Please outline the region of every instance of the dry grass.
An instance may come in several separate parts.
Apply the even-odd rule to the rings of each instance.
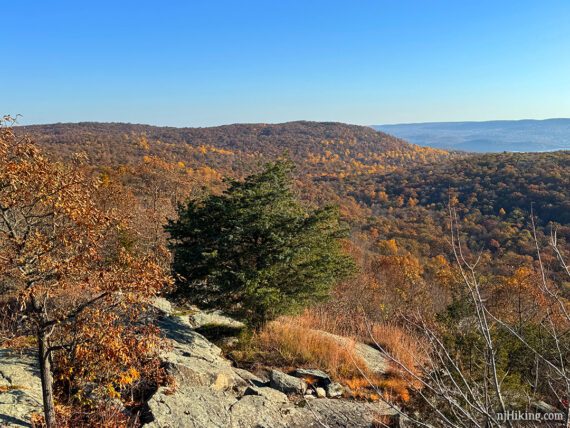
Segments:
[[[374,324],[368,334],[368,341],[365,336],[363,339],[373,345],[379,345],[399,364],[393,363],[392,366],[394,371],[400,376],[411,381],[416,377],[421,377],[424,368],[428,364],[429,360],[427,352],[427,344],[420,338],[406,331],[402,328],[396,325],[386,324]],[[417,379],[414,383],[414,387],[419,388]]]
[[[318,368],[325,371],[335,378],[340,379],[350,378],[359,375],[358,368],[365,368],[366,364],[354,351],[355,342],[350,340],[343,346],[336,340],[316,330],[307,328],[303,319],[291,318],[287,317],[270,323],[255,337],[255,342],[264,351],[276,354],[276,359],[287,363],[293,367],[303,366],[307,367]]]
[[[427,345],[420,338],[397,325],[385,323],[375,323],[368,327],[366,321],[353,316],[351,320],[334,317],[324,311],[313,310],[296,317],[284,317],[267,325],[254,339],[255,345],[265,353],[264,360],[284,369],[303,367],[319,368],[329,373],[332,377],[350,388],[352,397],[369,400],[409,401],[410,397],[410,387],[421,388],[421,383],[416,377],[421,378],[424,367],[428,364]],[[355,340],[367,343],[374,347],[379,346],[400,364],[392,363],[390,371],[384,376],[375,375],[368,370],[365,363],[355,352]],[[344,345],[322,332],[327,332],[349,338]]]
[[[319,309],[306,312],[294,318],[294,322],[306,329],[320,330],[346,337],[351,337],[375,347],[379,346],[384,350],[395,360],[400,364],[392,363],[393,370],[403,374],[408,370],[417,376],[421,377],[423,369],[429,362],[428,345],[422,338],[403,328],[398,325],[389,323],[367,323],[364,318],[360,318],[354,314],[350,317],[333,316],[325,311]],[[406,369],[398,366],[403,365]]]

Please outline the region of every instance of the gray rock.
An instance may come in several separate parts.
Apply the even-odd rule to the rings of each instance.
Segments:
[[[230,362],[222,357],[220,348],[210,342],[200,334],[194,331],[188,326],[183,317],[170,316],[159,321],[159,325],[167,338],[171,339],[172,348],[161,357],[168,373],[174,377],[178,384],[187,384],[210,387],[218,391],[231,389],[244,388],[248,385],[233,369]]]
[[[202,428],[211,427],[222,427],[229,426],[229,410],[236,400],[234,396],[228,392],[215,390],[202,386],[192,386],[180,385],[174,394],[170,394],[167,388],[160,388],[147,403],[152,421],[148,423],[148,427],[157,428],[198,427]]]
[[[314,369],[298,369],[292,374],[296,377],[302,378],[307,381],[311,384],[316,384],[321,386],[325,386],[331,383],[331,379],[329,375],[323,371]]]
[[[322,399],[318,400],[312,400],[305,403],[305,407],[313,416],[312,420],[317,420],[314,426],[326,426],[330,428],[363,427],[368,427],[377,426],[375,423],[380,415],[395,415],[396,411],[392,409],[387,405],[381,402],[371,403],[360,402],[345,400],[337,400]]]
[[[286,374],[278,370],[272,370],[270,373],[270,386],[286,394],[298,394],[303,395],[307,389],[307,383],[303,380]]]
[[[327,394],[325,389],[321,387],[317,387],[315,390],[318,399],[319,398],[326,398]]]
[[[330,398],[341,397],[344,391],[344,388],[340,383],[334,382],[325,387],[326,391],[326,395]]]
[[[191,428],[224,428],[228,427],[237,428],[263,427],[272,428],[300,427],[313,426],[305,423],[308,416],[303,409],[297,409],[294,405],[287,402],[273,400],[272,394],[282,394],[277,391],[263,391],[268,395],[245,395],[239,398],[226,391],[214,391],[210,388],[184,386],[172,394],[168,394],[166,388],[161,388],[151,399],[148,404],[153,420],[144,426],[155,428],[176,428],[180,427]],[[263,388],[269,390],[272,388]]]
[[[230,422],[229,427],[234,428],[294,428],[314,427],[304,409],[299,409],[289,403],[276,403],[262,396],[251,395],[247,395],[238,400],[230,409]]]
[[[233,319],[225,315],[220,311],[199,311],[189,316],[189,321],[192,327],[197,328],[214,325],[215,326],[225,327],[237,329],[241,329],[245,327],[245,324],[239,321]]]
[[[166,314],[171,314],[173,311],[171,303],[166,299],[162,297],[155,297],[151,303],[151,306],[163,313]]]
[[[270,373],[270,384],[280,388],[262,387],[264,380],[244,370],[231,367],[230,362],[222,357],[220,349],[192,329],[187,320],[182,317],[170,316],[161,320],[159,324],[172,346],[162,357],[168,372],[175,380],[176,388],[162,387],[148,400],[148,413],[143,418],[144,423],[153,428],[227,428],[313,428],[327,426],[332,428],[372,426],[374,418],[391,410],[375,404],[344,400],[315,399],[314,395],[309,395],[297,405],[290,401],[281,388],[290,393],[304,394],[308,385],[303,380],[275,370]]]
[[[275,403],[285,403],[289,401],[287,395],[277,390],[270,387],[249,387],[245,390],[244,395],[255,395],[264,397],[271,401]]]
[[[234,367],[233,369],[235,373],[248,383],[248,384],[253,386],[260,387],[269,386],[269,379],[263,379],[246,370]]]
[[[31,427],[31,415],[35,412],[42,412],[42,403],[41,382],[38,373],[38,364],[33,352],[15,352],[8,349],[0,349],[0,392],[0,426],[10,426]]]

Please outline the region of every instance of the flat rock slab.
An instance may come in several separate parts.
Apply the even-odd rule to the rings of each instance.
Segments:
[[[206,326],[217,326],[230,328],[239,330],[245,327],[245,324],[241,322],[224,315],[221,311],[210,311],[206,312],[200,311],[196,313],[189,316],[189,321],[192,327],[196,328],[200,328]]]
[[[325,386],[331,383],[332,381],[329,375],[322,370],[312,369],[298,369],[293,372],[293,376],[301,378],[307,381],[308,383],[313,384],[316,382],[318,385]]]
[[[305,409],[309,411],[313,420],[317,420],[314,426],[326,426],[330,428],[359,427],[373,427],[380,416],[392,416],[397,414],[397,411],[386,404],[380,402],[370,403],[336,399],[313,399],[305,402]]]
[[[345,400],[315,399],[304,402],[302,406],[297,406],[290,402],[276,401],[263,395],[247,395],[237,398],[228,392],[214,391],[205,387],[183,387],[174,394],[166,394],[163,388],[147,403],[155,420],[144,426],[155,428],[253,428],[305,428],[326,426],[330,428],[357,428],[372,427],[380,415],[396,415],[395,411],[379,403],[365,403]]]
[[[42,401],[41,384],[38,372],[38,367],[37,360],[32,352],[17,352],[6,349],[0,349],[0,426],[19,427],[31,427],[31,415],[35,412],[42,412]]]
[[[371,427],[379,415],[389,415],[394,413],[386,406],[376,403],[366,403],[349,400],[327,398],[304,400],[297,404],[290,400],[284,393],[270,387],[263,380],[244,370],[231,367],[231,363],[223,357],[220,349],[194,330],[186,316],[165,316],[158,323],[164,334],[171,341],[171,349],[161,357],[169,374],[175,379],[176,387],[161,387],[148,401],[147,427],[158,428],[307,428],[327,426],[331,428]],[[290,393],[301,393],[306,387],[304,380],[275,370],[271,372],[271,385],[286,389]]]

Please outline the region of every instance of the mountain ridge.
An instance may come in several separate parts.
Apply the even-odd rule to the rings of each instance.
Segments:
[[[437,149],[420,147],[369,127],[332,122],[295,121],[281,124],[237,124],[200,128],[181,128],[119,123],[82,122],[75,124],[57,124],[20,126],[15,131],[22,135],[28,135],[58,157],[67,157],[78,152],[86,152],[92,163],[105,165],[127,163],[133,163],[147,156],[158,156],[165,160],[199,166],[205,164],[214,168],[231,165],[231,158],[238,158],[244,162],[273,159],[286,153],[301,166],[317,173],[331,173],[342,172],[349,175],[363,171],[373,172],[386,167],[395,167],[409,161],[427,162],[449,156],[448,152]]]
[[[373,129],[391,134],[417,144],[437,148],[478,152],[500,152],[504,151],[517,152],[534,152],[566,150],[570,149],[570,118],[550,118],[548,119],[533,119],[477,121],[439,122],[407,123],[382,125],[372,125]]]

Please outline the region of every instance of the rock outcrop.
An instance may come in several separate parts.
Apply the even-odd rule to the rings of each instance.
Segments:
[[[38,375],[38,366],[37,361],[33,354],[29,353],[13,351],[6,349],[0,349],[0,427],[31,427],[31,416],[33,412],[42,412],[42,396],[40,379]]]
[[[189,322],[194,328],[198,328],[210,325],[230,328],[237,329],[241,329],[245,327],[245,324],[239,321],[233,319],[222,314],[221,311],[212,311],[206,312],[198,311],[190,315],[189,316]]]
[[[343,386],[332,381],[328,374],[320,370],[298,369],[290,375],[276,370],[258,376],[248,371],[233,367],[230,361],[223,357],[221,349],[196,331],[204,322],[239,327],[238,323],[219,314],[194,315],[191,321],[187,315],[176,316],[167,300],[160,299],[154,304],[159,326],[170,343],[169,349],[162,356],[163,363],[168,373],[174,380],[174,384],[159,388],[147,402],[146,410],[141,417],[142,422],[150,428],[213,428],[217,427],[242,428],[305,428],[326,426],[331,428],[350,427],[371,427],[380,415],[394,415],[396,411],[381,403],[368,403],[338,398],[343,392]],[[38,366],[33,354],[29,354],[0,349],[0,427],[31,427],[31,414],[42,411],[41,386],[37,371]],[[372,347],[361,348],[367,362],[381,368],[384,363]],[[312,387],[307,390],[308,382]]]
[[[148,411],[145,417],[147,426],[154,428],[173,428],[177,427],[200,428],[228,427],[232,428],[329,427],[371,427],[379,415],[391,415],[396,412],[381,403],[367,403],[341,399],[318,398],[302,399],[307,386],[302,376],[320,376],[324,386],[330,387],[334,385],[326,373],[319,371],[299,371],[296,377],[275,370],[270,373],[270,380],[263,379],[247,371],[232,367],[231,363],[223,357],[220,349],[194,330],[195,322],[191,322],[187,317],[164,313],[159,322],[159,326],[171,343],[171,348],[162,358],[168,373],[174,378],[176,386],[161,387],[148,401]],[[327,395],[321,391],[320,397]]]

